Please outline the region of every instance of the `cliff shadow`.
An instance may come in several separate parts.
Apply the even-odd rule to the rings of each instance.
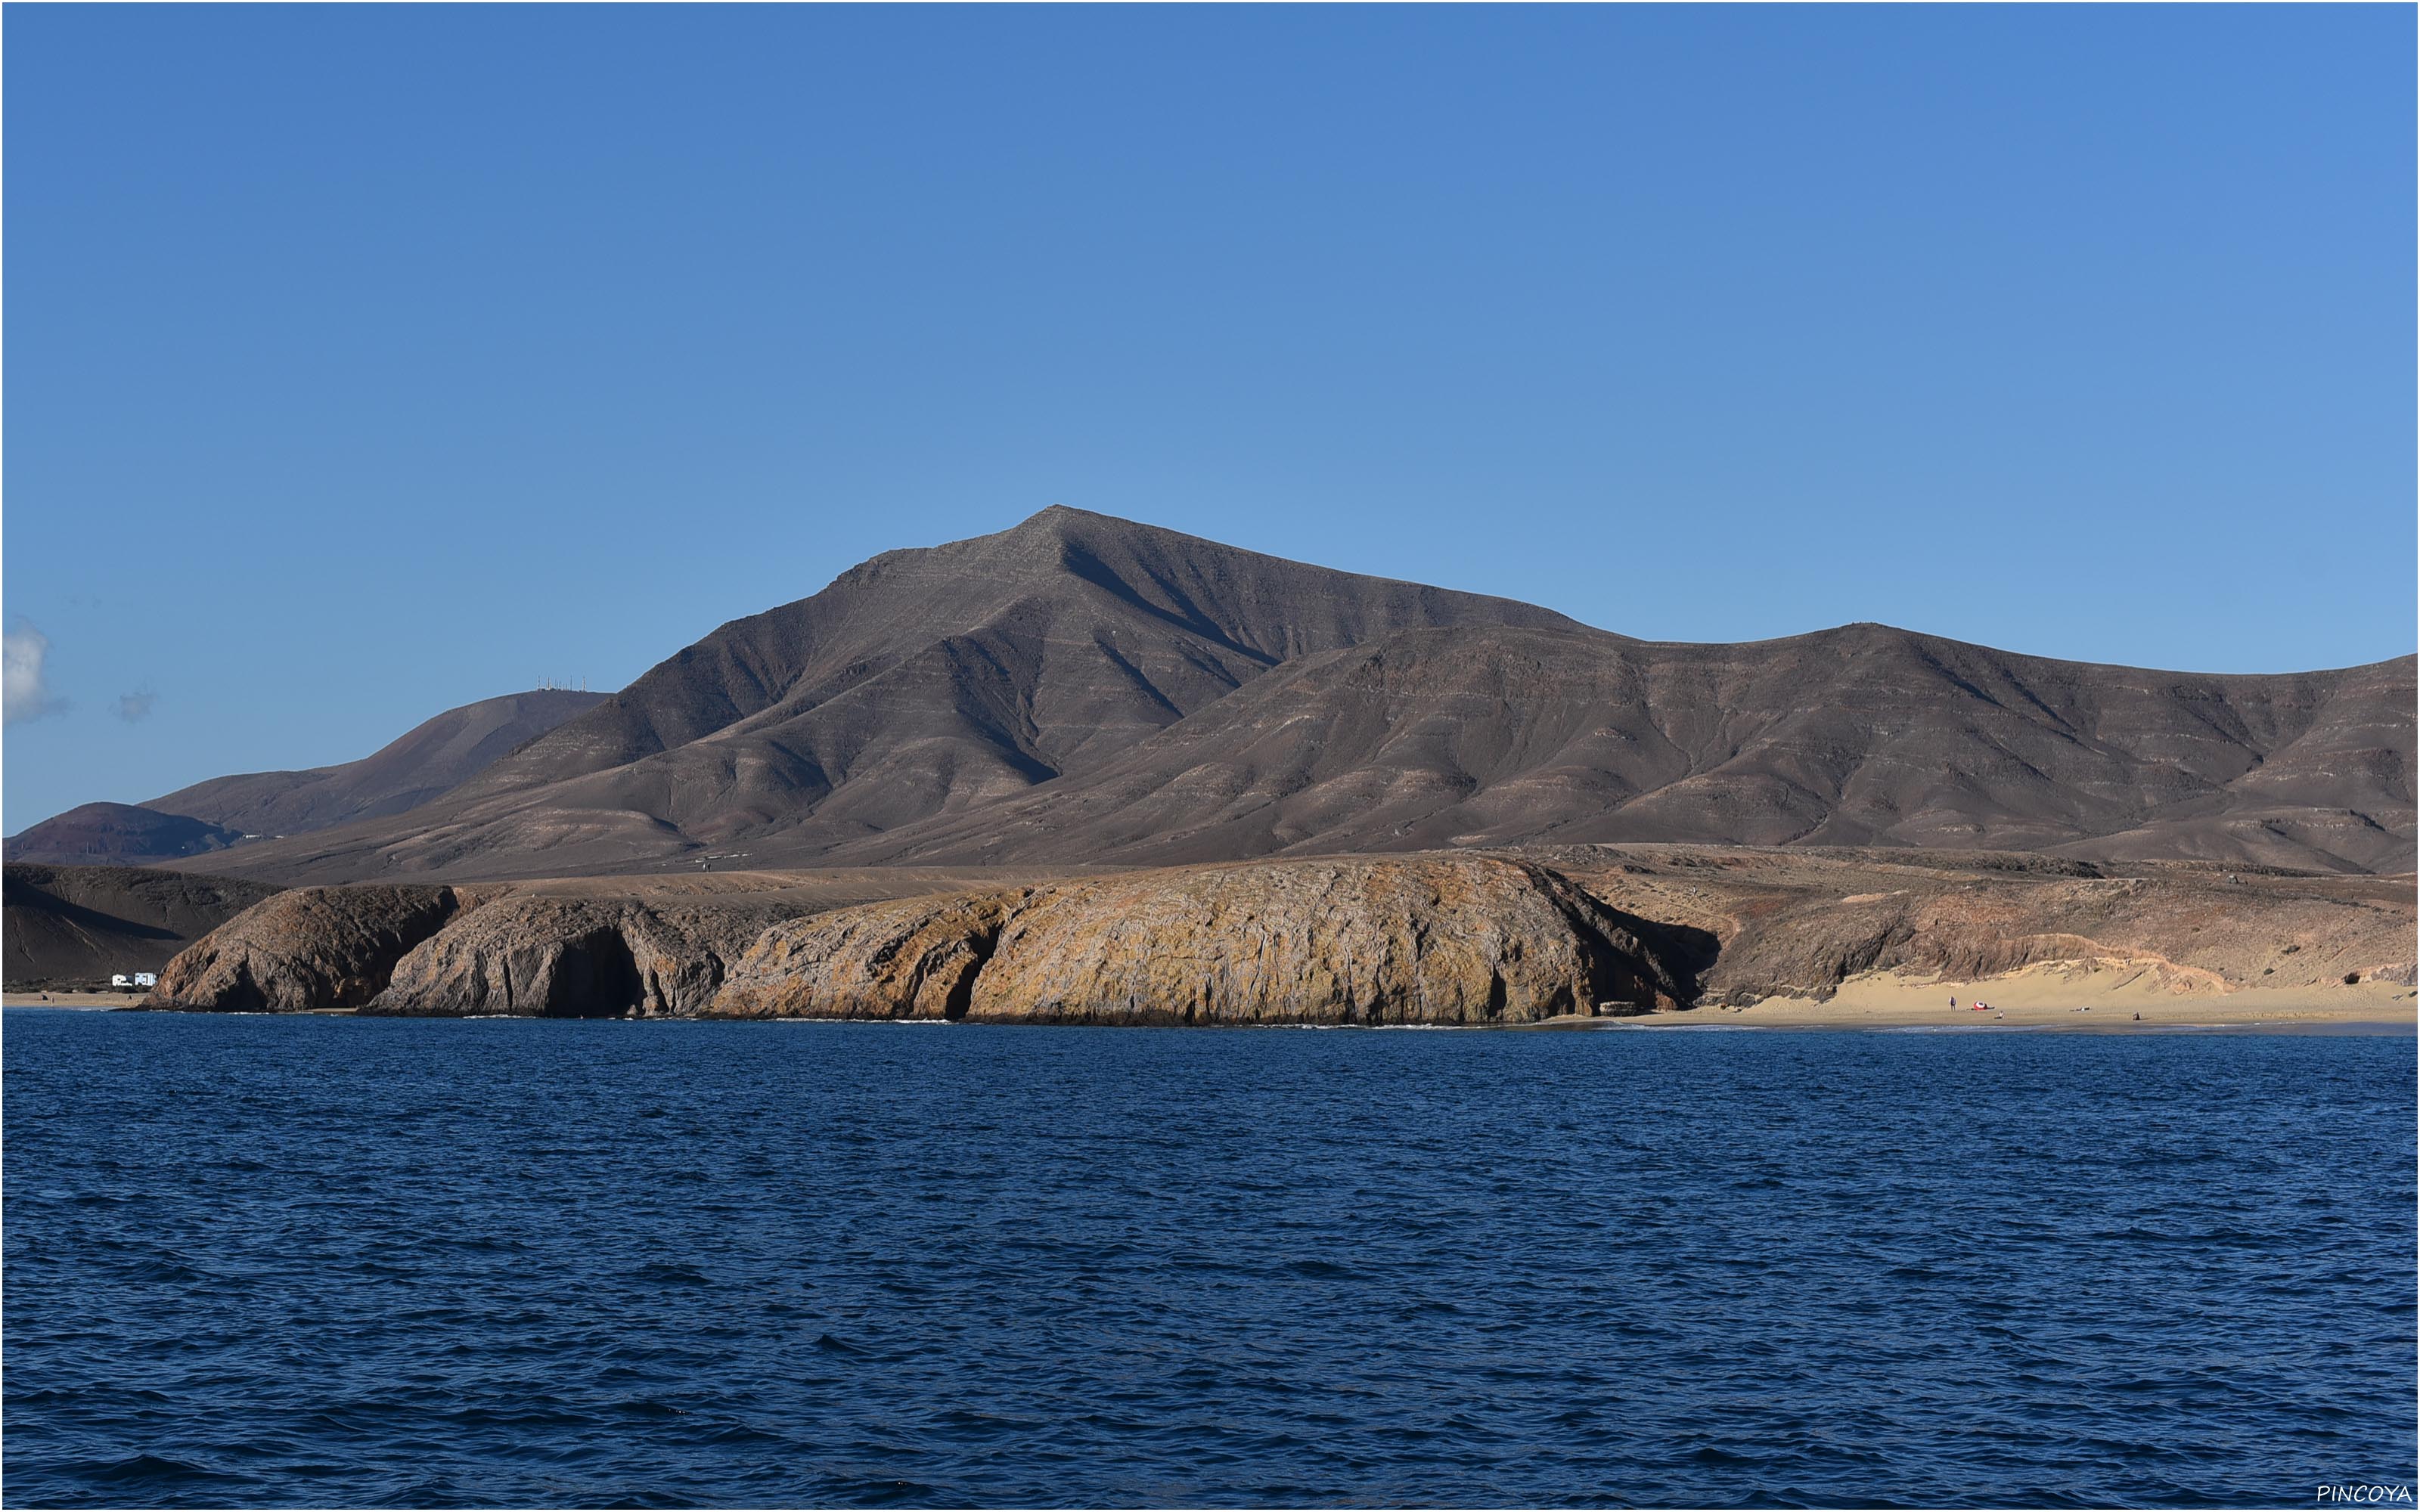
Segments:
[[[1714,967],[1721,952],[1721,939],[1711,931],[1686,924],[1655,920],[1617,909],[1607,908],[1615,919],[1638,942],[1653,965],[1661,967],[1674,999],[1683,1006],[1694,1006],[1701,996],[1703,979]]]
[[[565,942],[550,974],[544,997],[536,1006],[537,1016],[561,1018],[624,1017],[643,1011],[645,1001],[645,984],[630,946],[618,928],[608,926],[593,929]]]

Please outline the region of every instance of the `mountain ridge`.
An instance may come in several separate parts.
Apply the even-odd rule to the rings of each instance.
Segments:
[[[1659,642],[1596,629],[1536,606],[1318,567],[1057,506],[996,534],[872,557],[811,596],[726,624],[424,807],[186,863],[290,882],[597,874],[687,866],[1078,861],[1138,864],[1461,845],[1642,841],[2027,849],[2110,858],[2176,856],[2334,871],[2409,870],[2412,846],[2412,657],[2306,673],[2188,673],[2036,657],[1866,623],[1759,642]]]
[[[2018,656],[1881,626],[1858,625],[1744,646],[1602,640],[1539,631],[1409,632],[1294,664],[1091,773],[954,826],[922,825],[833,854],[831,860],[1066,859],[1157,864],[1257,855],[1552,842],[1680,841],[2111,850],[2094,841],[2140,821],[2174,821],[2273,766],[2257,747],[2265,741],[2307,739],[2322,705],[2364,690],[2384,710],[2409,705],[2411,659],[2305,675],[2133,674],[2229,710],[2233,732],[2198,731],[2163,707],[2102,709],[2085,693],[2126,690],[2107,669]],[[1926,796],[1886,778],[1929,740],[1936,754],[1947,742],[1921,671],[1997,716],[1982,745],[1961,757],[1959,777],[2000,786],[1990,823],[1956,810],[1927,820]],[[2287,841],[2238,848],[2247,860],[2359,871],[2409,855],[2409,762],[2362,779],[2305,777],[2296,809],[2324,798],[2398,816],[2406,834],[2341,851]],[[1772,689],[1725,685],[1726,660],[1755,661],[1757,677],[1796,684],[1806,707],[1776,706]],[[1860,658],[1891,661],[1885,677],[1823,676],[1826,656],[1853,674]],[[1216,789],[1226,831],[1204,836],[1204,797]],[[1714,814],[1693,798],[1711,790]]]
[[[453,789],[499,760],[608,697],[582,691],[545,688],[503,695],[449,709],[424,721],[365,758],[317,768],[237,775],[205,780],[147,801],[143,807],[191,816],[252,834],[282,835],[402,812]]]
[[[562,689],[536,689],[476,701],[429,717],[364,759],[315,768],[238,774],[203,780],[139,805],[88,803],[29,826],[6,841],[8,860],[62,864],[151,864],[409,810],[453,789],[484,767],[606,696]]]
[[[843,572],[816,594],[727,623],[650,669],[628,687],[483,776],[473,795],[507,791],[531,779],[562,780],[673,750],[791,702],[804,713],[938,645],[981,646],[985,632],[1018,628],[1037,588],[1062,587],[1068,577],[1135,609],[1145,622],[1176,632],[1204,654],[1190,670],[1231,689],[1244,681],[1238,662],[1264,670],[1342,634],[1352,612],[1328,606],[1327,625],[1307,625],[1299,597],[1274,647],[1264,630],[1238,624],[1237,606],[1219,606],[1220,585],[1181,560],[1188,548],[1208,548],[1248,569],[1287,578],[1346,579],[1396,591],[1402,611],[1436,614],[1483,603],[1520,622],[1580,625],[1553,611],[1508,600],[1318,568],[1056,504],[1005,532],[934,547],[886,551]],[[1119,663],[1153,704],[1173,713],[1200,704],[1200,689],[1186,686],[1176,697],[1133,659],[1121,654]],[[905,650],[890,636],[904,624],[914,641]],[[1102,558],[1125,556],[1124,574]],[[832,645],[809,646],[807,638],[819,634]]]

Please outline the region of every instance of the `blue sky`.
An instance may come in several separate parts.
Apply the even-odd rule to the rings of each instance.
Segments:
[[[352,759],[441,708],[557,677],[613,687],[721,622],[807,594],[873,552],[990,532],[1059,501],[1332,565],[1517,596],[1641,637],[1735,640],[1871,619],[2054,656],[2233,671],[2349,665],[2414,647],[2413,13],[2410,8],[830,8],[11,7],[6,14],[5,601],[13,652],[39,632],[46,712],[7,729],[5,828],[94,797],[136,802],[209,775]]]

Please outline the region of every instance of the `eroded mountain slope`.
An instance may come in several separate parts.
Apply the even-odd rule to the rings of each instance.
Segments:
[[[1291,664],[1085,774],[972,812],[925,822],[838,851],[834,860],[1166,862],[1284,852],[1315,854],[1537,841],[1687,841],[1716,843],[1953,846],[2122,854],[2201,855],[2340,871],[2408,868],[2413,833],[2411,659],[2341,671],[2263,678],[2169,674],[2025,657],[1870,625],[1778,641],[1730,646],[1653,644],[1554,631],[1485,628],[1408,631]]]
[[[598,874],[713,865],[1170,862],[1509,843],[1628,841],[2013,848],[2109,857],[2183,856],[2335,871],[2407,870],[2413,851],[2413,658],[2310,673],[2231,677],[2054,661],[1869,625],[1745,645],[1643,643],[1528,606],[1311,567],[1099,516],[1055,508],[999,535],[873,559],[809,599],[727,625],[431,805],[197,863],[291,882]]]
[[[1405,627],[1466,624],[1539,625],[1600,636],[1535,606],[1304,565],[1127,522],[1055,507],[1000,535],[876,557],[809,599],[726,625],[408,821],[354,826],[245,857],[246,865],[291,877],[333,880],[409,873],[509,874],[628,870],[718,851],[804,856],[939,814],[969,810],[1094,765],[1290,659]]]

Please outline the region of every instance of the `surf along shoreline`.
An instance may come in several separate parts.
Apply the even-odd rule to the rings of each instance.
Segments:
[[[1635,1029],[2041,1031],[2099,1033],[2205,1031],[2397,1034],[2420,1033],[2420,993],[2391,982],[2366,982],[2316,992],[2247,990],[2225,995],[2177,995],[2140,985],[2062,980],[2056,973],[2030,972],[1989,981],[1919,980],[1884,974],[1851,980],[1830,1001],[1778,996],[1738,1007],[1712,1004],[1642,1013],[1607,1013],[1496,1024],[1203,1024],[1197,1027],[1425,1029],[1513,1032]],[[229,1011],[154,1006],[133,993],[51,991],[6,993],[5,1007],[93,1011],[192,1012],[216,1017]],[[593,1019],[582,1022],[947,1023],[942,1020],[807,1017],[742,1020],[699,1015],[642,1020]],[[313,1017],[388,1017],[344,1007],[302,1011]],[[291,1012],[256,1012],[244,1016],[297,1016]],[[1983,1012],[1969,1006],[1978,999],[1992,1006]]]

